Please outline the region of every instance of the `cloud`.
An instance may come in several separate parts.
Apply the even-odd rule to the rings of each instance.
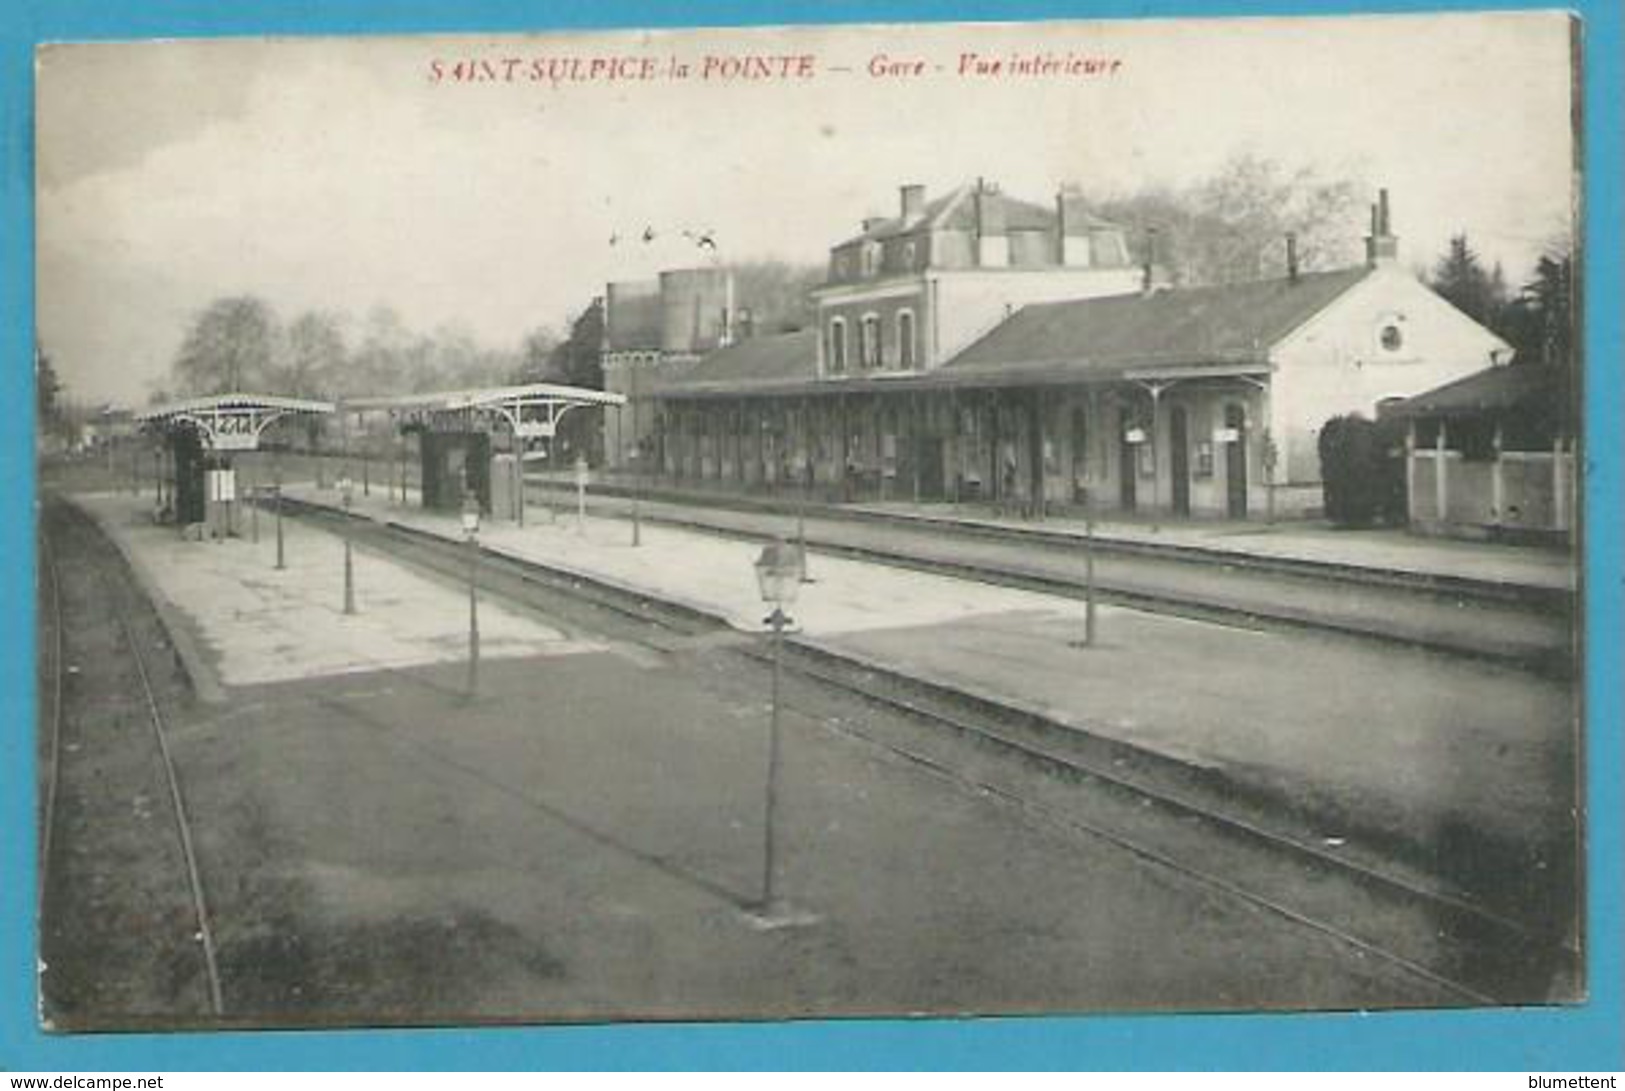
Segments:
[[[818,261],[866,215],[893,212],[899,183],[925,182],[935,194],[979,175],[1041,202],[1065,179],[1098,193],[1200,177],[1240,147],[1332,174],[1350,162],[1391,191],[1408,255],[1421,257],[1464,228],[1522,261],[1565,215],[1570,175],[1566,23],[1559,17],[1505,15],[1367,19],[845,28],[509,38],[247,40],[54,47],[41,60],[41,329],[71,382],[133,388],[166,365],[187,316],[222,294],[257,293],[288,318],[307,307],[360,313],[382,301],[419,329],[462,321],[487,343],[515,344],[529,327],[559,324],[612,280],[651,275],[661,267],[708,259],[680,241],[682,229],[716,229],[721,255]],[[813,81],[569,85],[431,83],[430,60],[574,55],[737,56],[808,52],[826,69]],[[1122,73],[1106,81],[964,80],[951,74],[965,51],[1001,58],[1039,54],[1120,56]],[[922,78],[870,79],[863,69],[878,54],[932,63]],[[607,242],[654,227],[658,245],[610,247]]]

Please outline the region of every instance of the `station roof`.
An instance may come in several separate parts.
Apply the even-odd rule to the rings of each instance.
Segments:
[[[340,405],[347,411],[387,410],[448,412],[452,411],[556,404],[581,405],[622,405],[626,399],[622,394],[560,384],[534,383],[502,387],[344,399]]]
[[[218,415],[224,413],[296,413],[329,414],[334,412],[335,406],[329,402],[237,392],[182,399],[135,412],[135,420],[146,422],[201,415]]]
[[[1568,377],[1562,369],[1533,364],[1506,364],[1485,369],[1384,408],[1384,416],[1459,418],[1513,412],[1528,414],[1559,410],[1567,406],[1570,396]]]
[[[1129,377],[1170,369],[1217,370],[1244,365],[1267,366],[1272,348],[1364,278],[1370,269],[1363,267],[1251,282],[1024,306],[941,368],[944,378],[967,378],[974,374],[1035,380],[1084,376]]]

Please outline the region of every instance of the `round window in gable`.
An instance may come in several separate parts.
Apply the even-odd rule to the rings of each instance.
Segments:
[[[1379,342],[1382,349],[1390,353],[1399,351],[1403,345],[1404,337],[1401,329],[1396,323],[1388,322],[1381,327],[1379,335]]]

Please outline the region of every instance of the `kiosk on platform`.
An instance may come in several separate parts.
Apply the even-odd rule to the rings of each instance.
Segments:
[[[562,419],[572,410],[594,407],[618,407],[627,401],[622,394],[557,384],[536,383],[515,386],[394,396],[345,399],[341,407],[348,435],[351,416],[357,432],[364,433],[366,416],[385,412],[401,436],[417,436],[422,506],[446,512],[462,512],[467,496],[476,498],[482,511],[500,519],[523,520],[522,473],[526,453],[548,455]]]
[[[160,437],[160,507],[166,518],[183,528],[197,526],[220,538],[234,533],[235,509],[242,498],[232,457],[237,453],[258,451],[268,427],[287,417],[332,414],[336,409],[331,403],[258,394],[230,393],[193,398],[151,408],[135,414],[144,431]]]

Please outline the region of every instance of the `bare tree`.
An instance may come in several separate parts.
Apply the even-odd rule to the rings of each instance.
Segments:
[[[1154,188],[1099,203],[1101,214],[1132,227],[1157,229],[1155,260],[1180,284],[1199,285],[1262,279],[1282,275],[1286,269],[1285,238],[1289,232],[1296,235],[1299,265],[1305,271],[1342,267],[1356,261],[1360,221],[1357,183],[1349,179],[1327,179],[1308,166],[1289,170],[1273,160],[1243,152],[1231,158],[1214,176],[1181,189]],[[1130,242],[1137,260],[1146,259],[1147,231],[1135,232]]]
[[[331,392],[343,373],[347,359],[347,350],[339,319],[331,313],[306,311],[288,326],[277,371],[277,392],[296,397],[311,397]]]
[[[268,304],[252,295],[217,299],[197,314],[172,366],[173,383],[179,391],[190,394],[209,394],[239,391],[265,385],[270,379],[278,333],[276,316]]]

